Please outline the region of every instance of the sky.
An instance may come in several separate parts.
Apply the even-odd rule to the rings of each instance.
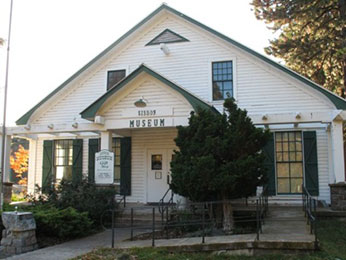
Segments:
[[[8,87],[7,126],[15,126],[15,121],[40,101],[82,67],[162,4],[161,0],[13,0],[12,31],[10,50],[9,76]],[[260,53],[265,55],[263,50],[274,36],[263,21],[256,20],[249,0],[166,0],[165,3],[177,10],[245,45]],[[6,39],[5,46],[0,47],[0,125],[3,120],[3,100],[5,80],[6,56],[10,6],[10,0],[0,0],[0,38]]]

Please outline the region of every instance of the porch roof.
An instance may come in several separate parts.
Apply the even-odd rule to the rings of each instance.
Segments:
[[[144,72],[150,75],[181,94],[186,100],[190,103],[195,111],[198,107],[202,109],[209,109],[216,113],[219,113],[218,110],[211,105],[200,99],[194,95],[183,88],[174,83],[158,73],[149,68],[145,65],[141,64],[138,68],[131,73],[125,78],[99,98],[90,105],[80,113],[82,118],[89,120],[93,120],[99,110],[102,106],[109,98],[117,93],[121,89],[125,87],[139,75]]]

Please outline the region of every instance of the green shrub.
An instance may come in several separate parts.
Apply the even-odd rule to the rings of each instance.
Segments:
[[[88,217],[88,213],[84,212],[79,212],[73,208],[69,207],[65,209],[58,209],[54,207],[48,206],[35,206],[30,208],[33,213],[36,222],[38,234],[50,237],[56,237],[62,239],[70,239],[83,236],[91,232],[92,221]]]
[[[99,187],[93,183],[89,183],[87,180],[83,180],[83,181],[77,184],[67,181],[63,180],[56,188],[52,190],[47,194],[42,195],[37,198],[31,197],[30,200],[32,202],[36,205],[46,204],[50,205],[59,209],[64,209],[71,207],[75,209],[80,212],[87,212],[89,217],[93,222],[93,227],[99,227],[101,224],[101,216],[105,210],[112,208],[112,200],[116,194],[116,191],[114,187]]]

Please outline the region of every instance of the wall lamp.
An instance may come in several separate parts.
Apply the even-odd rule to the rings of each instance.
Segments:
[[[141,107],[139,108],[143,107],[146,107],[148,101],[145,99],[143,98],[145,97],[141,97],[140,99],[134,102],[134,105],[137,107]]]

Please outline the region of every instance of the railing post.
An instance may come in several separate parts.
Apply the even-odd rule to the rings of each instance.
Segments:
[[[202,232],[202,243],[205,243],[205,203],[203,203],[203,207],[202,218],[202,227],[203,231]]]
[[[314,200],[314,207],[315,215],[314,224],[314,228],[315,244],[315,250],[319,249],[318,248],[317,232],[317,213],[316,209],[317,205],[315,204],[317,204],[317,200]]]
[[[257,198],[256,203],[256,227],[257,235],[256,239],[259,240],[259,213],[258,210],[259,212],[259,207],[258,203],[259,205],[258,201],[259,202]]]
[[[133,208],[131,208],[131,241],[133,241],[133,217],[134,213],[133,215],[134,211],[133,213]]]
[[[114,226],[115,226],[114,223],[115,225],[114,220],[114,207],[112,210],[112,248],[114,248],[114,239],[115,241],[114,237],[115,233]]]
[[[166,237],[168,240],[168,225],[169,211],[168,213],[169,209],[167,205],[166,212]]]
[[[152,247],[156,246],[155,245],[155,207],[153,207],[153,211],[152,212],[153,214],[152,217],[153,215],[152,220]]]

